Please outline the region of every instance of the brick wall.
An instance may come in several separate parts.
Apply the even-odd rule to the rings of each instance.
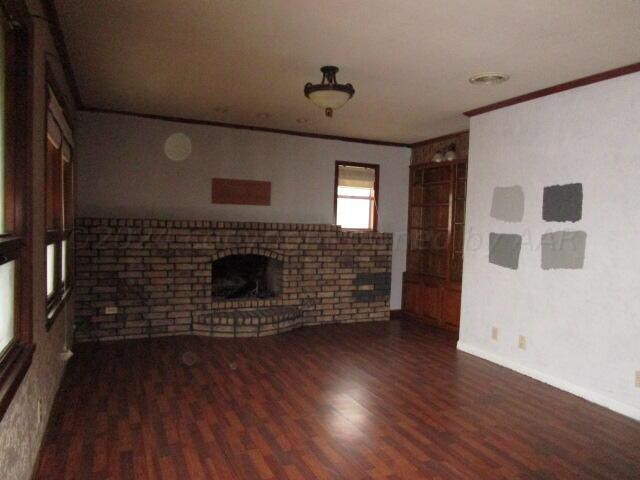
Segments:
[[[75,265],[76,299],[76,337],[77,341],[135,338],[193,333],[197,319],[214,311],[234,309],[245,310],[269,307],[294,307],[300,310],[304,324],[388,320],[391,271],[392,234],[346,232],[335,226],[321,225],[131,219],[81,218],[77,220]],[[213,301],[211,297],[211,261],[226,255],[250,253],[265,255],[283,261],[282,293],[278,298]],[[107,315],[107,307],[117,307],[117,313]]]

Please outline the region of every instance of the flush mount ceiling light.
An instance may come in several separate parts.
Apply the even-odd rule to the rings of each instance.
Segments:
[[[351,99],[355,92],[354,87],[350,84],[339,84],[336,79],[336,75],[339,70],[337,66],[324,66],[320,69],[323,74],[322,82],[318,84],[307,83],[304,88],[304,95],[316,105],[324,109],[327,117],[332,117],[333,111],[340,108]]]
[[[474,75],[469,78],[469,82],[473,84],[486,85],[494,85],[506,82],[510,78],[507,74],[499,72],[485,72]]]

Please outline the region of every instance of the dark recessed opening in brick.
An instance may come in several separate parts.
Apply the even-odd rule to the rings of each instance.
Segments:
[[[247,254],[249,255],[230,255],[212,262],[212,295],[214,299],[264,298],[271,298],[279,295],[281,288],[282,262],[263,255]]]

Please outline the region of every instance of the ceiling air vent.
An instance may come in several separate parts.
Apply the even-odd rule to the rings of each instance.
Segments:
[[[486,85],[494,85],[502,83],[506,81],[510,78],[509,75],[503,73],[497,72],[482,72],[484,73],[476,74],[469,78],[469,82],[473,84]]]

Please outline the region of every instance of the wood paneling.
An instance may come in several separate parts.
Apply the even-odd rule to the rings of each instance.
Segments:
[[[184,337],[77,345],[64,377],[45,438],[36,479],[49,480],[189,479],[254,480],[402,480],[500,480],[567,479],[632,480],[640,476],[640,424],[542,383],[464,353],[456,352],[454,336],[414,322],[386,322],[355,325],[333,325],[306,328],[277,337],[237,340]]]
[[[212,204],[219,204],[254,205],[263,206],[269,206],[271,203],[271,182],[263,181],[215,178],[212,178]]]

